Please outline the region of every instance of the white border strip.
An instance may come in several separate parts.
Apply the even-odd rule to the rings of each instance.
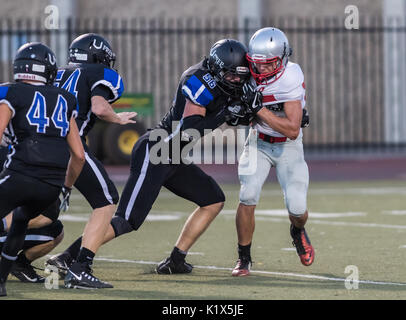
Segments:
[[[150,144],[146,143],[146,147],[145,156],[143,162],[142,169],[141,167],[141,172],[134,187],[134,189],[132,193],[128,204],[127,205],[125,213],[125,220],[129,220],[131,212],[133,208],[139,192],[144,181],[147,171],[149,163],[149,145]]]
[[[89,156],[88,153],[85,152],[85,156],[86,160],[89,164],[93,170],[102,187],[104,194],[107,200],[112,204],[113,204],[113,200],[109,192],[107,184],[103,177],[103,176],[97,166],[94,162]]]

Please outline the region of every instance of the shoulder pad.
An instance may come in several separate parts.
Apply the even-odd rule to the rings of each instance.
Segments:
[[[200,78],[197,74],[194,74],[188,78],[185,82],[182,87],[182,91],[185,97],[189,99],[194,103],[201,106],[206,107],[214,98],[212,93],[209,89],[213,89],[216,85],[215,81],[209,73],[207,73]]]
[[[4,103],[9,107],[12,112],[12,117],[16,116],[15,115],[15,110],[13,106],[12,105],[13,102],[8,100],[15,100],[13,99],[6,99],[7,95],[9,92],[10,86],[13,84],[9,83],[5,83],[0,85],[0,103]]]
[[[0,100],[5,99],[7,95],[7,93],[9,89],[9,87],[4,85],[0,85]]]
[[[92,84],[91,89],[92,90],[99,85],[103,85],[110,89],[112,93],[113,97],[113,98],[109,100],[109,102],[113,102],[120,98],[124,90],[124,84],[122,78],[115,70],[101,66],[103,67],[101,71],[99,71],[100,75],[98,79],[94,79],[97,80]],[[102,65],[99,65],[95,64],[95,65],[100,66]]]
[[[285,74],[281,77],[280,81],[279,86],[280,91],[286,93],[290,92],[303,84],[304,80],[304,76],[302,71],[299,65],[294,63],[288,63],[288,65],[285,70]]]

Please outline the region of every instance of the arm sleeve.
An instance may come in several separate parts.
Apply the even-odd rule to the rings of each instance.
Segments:
[[[214,130],[225,122],[225,108],[216,114],[211,114],[205,117],[198,115],[194,115],[183,118],[182,121],[181,131],[189,129],[195,129],[199,131],[201,137],[205,136],[204,135],[204,130]]]
[[[108,101],[114,98],[113,94],[109,88],[101,84],[97,86],[91,91],[91,96],[100,96],[104,98],[104,99]]]

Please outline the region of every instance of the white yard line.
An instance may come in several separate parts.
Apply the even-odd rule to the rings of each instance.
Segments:
[[[316,224],[334,226],[342,226],[357,227],[374,228],[397,229],[406,230],[406,225],[395,225],[374,223],[354,222],[332,221],[315,220],[312,218],[330,218],[360,216],[366,215],[365,213],[359,212],[345,212],[341,213],[311,213],[309,223]],[[175,211],[155,211],[149,214],[146,219],[148,221],[169,221],[178,220],[183,216],[187,215],[190,213]],[[279,210],[258,210],[256,218],[257,221],[268,221],[282,223],[286,223],[287,219],[268,217],[270,216],[283,217],[287,217],[287,212],[281,209]],[[89,215],[87,214],[62,214],[59,220],[74,222],[84,222],[88,221]],[[234,210],[223,210],[221,214],[226,218],[230,218],[235,213]]]
[[[406,215],[406,210],[386,210],[381,212],[383,213],[381,214],[396,215]]]
[[[347,280],[344,278],[339,278],[329,277],[314,275],[303,274],[291,273],[275,272],[256,270],[251,270],[251,273],[263,274],[272,275],[301,278],[314,279],[328,281],[344,282]],[[96,260],[109,262],[116,263],[130,263],[137,264],[156,265],[160,262],[145,261],[139,260],[141,261],[122,259],[112,259],[99,257],[94,259]],[[357,282],[360,284],[387,285],[402,286],[406,286],[406,283],[386,282],[380,281],[362,280],[352,282]],[[223,270],[230,271],[233,269],[231,268],[212,266],[200,266],[196,265],[195,268],[213,270]]]

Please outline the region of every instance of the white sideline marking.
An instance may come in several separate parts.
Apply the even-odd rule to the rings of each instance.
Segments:
[[[361,216],[365,216],[368,214],[364,212],[352,212],[330,213],[310,212],[309,216],[316,218],[333,218],[344,217]],[[285,209],[277,209],[275,210],[256,210],[255,213],[257,215],[276,216],[280,216],[287,217],[289,212]],[[222,210],[221,213],[226,214],[235,214],[237,210]]]
[[[342,226],[359,227],[376,228],[399,229],[406,229],[406,225],[393,225],[373,223],[352,222],[332,221],[315,220],[311,219],[310,222],[312,224],[320,224],[334,226]],[[148,221],[171,221],[178,220],[184,215],[189,214],[190,213],[175,211],[174,212],[168,211],[164,211],[160,212],[166,214],[149,214],[146,219]],[[75,214],[75,215],[64,214],[59,216],[62,221],[79,222],[84,222],[88,221],[89,215],[82,214],[84,215]],[[331,217],[329,213],[319,213],[323,218],[338,217],[337,215],[345,217],[352,216],[357,216],[364,215],[364,213],[358,212],[352,212],[348,213],[331,213]],[[267,217],[258,216],[255,220],[262,221],[266,221],[286,223],[286,219],[273,218]],[[274,213],[273,211],[278,211],[279,210],[261,210],[266,212],[271,211],[271,212],[264,214],[269,216],[273,215],[278,216],[282,216],[286,217],[287,213],[286,212],[282,214],[279,212]],[[234,210],[223,210],[224,215],[231,215],[231,212],[234,213]],[[310,213],[310,217],[322,217],[320,216],[316,216],[312,213]],[[157,213],[161,211],[159,211],[153,211]]]
[[[309,194],[320,195],[345,195],[349,194],[366,195],[378,195],[397,194],[406,195],[406,187],[388,187],[376,188],[370,187],[348,188],[342,187],[344,188],[324,189],[310,188],[308,192]],[[265,195],[278,196],[282,195],[282,191],[278,189],[270,190],[265,187],[261,192],[261,195]],[[167,191],[161,191],[159,194],[159,198],[178,198],[178,196],[171,192]],[[84,199],[81,194],[72,194],[69,199]],[[226,193],[234,194],[235,191],[226,191]]]
[[[186,254],[191,255],[199,255],[203,256],[206,255],[202,252],[189,252]],[[166,252],[167,254],[171,254],[171,252],[169,251]]]
[[[149,214],[146,219],[146,221],[167,221],[176,220],[180,219],[180,216],[167,214],[168,215],[150,214]]]
[[[269,271],[251,270],[251,273],[274,275],[292,277],[293,277],[322,280],[330,281],[334,281],[345,282],[346,278],[337,278],[321,276],[292,273],[272,272]],[[156,265],[160,262],[144,261],[139,261],[123,259],[94,258],[96,260],[109,262],[120,263],[130,263],[139,264]],[[353,281],[362,284],[389,285],[406,286],[406,283],[386,282],[379,281],[361,280],[357,281]],[[193,266],[200,269],[219,270],[225,270],[232,271],[233,268],[220,267],[214,266]]]
[[[79,222],[83,222],[88,221],[89,217],[89,214],[88,216],[78,215],[63,214],[59,216],[59,220],[64,221]]]
[[[386,210],[381,212],[383,213],[381,214],[397,215],[406,215],[406,210]]]

